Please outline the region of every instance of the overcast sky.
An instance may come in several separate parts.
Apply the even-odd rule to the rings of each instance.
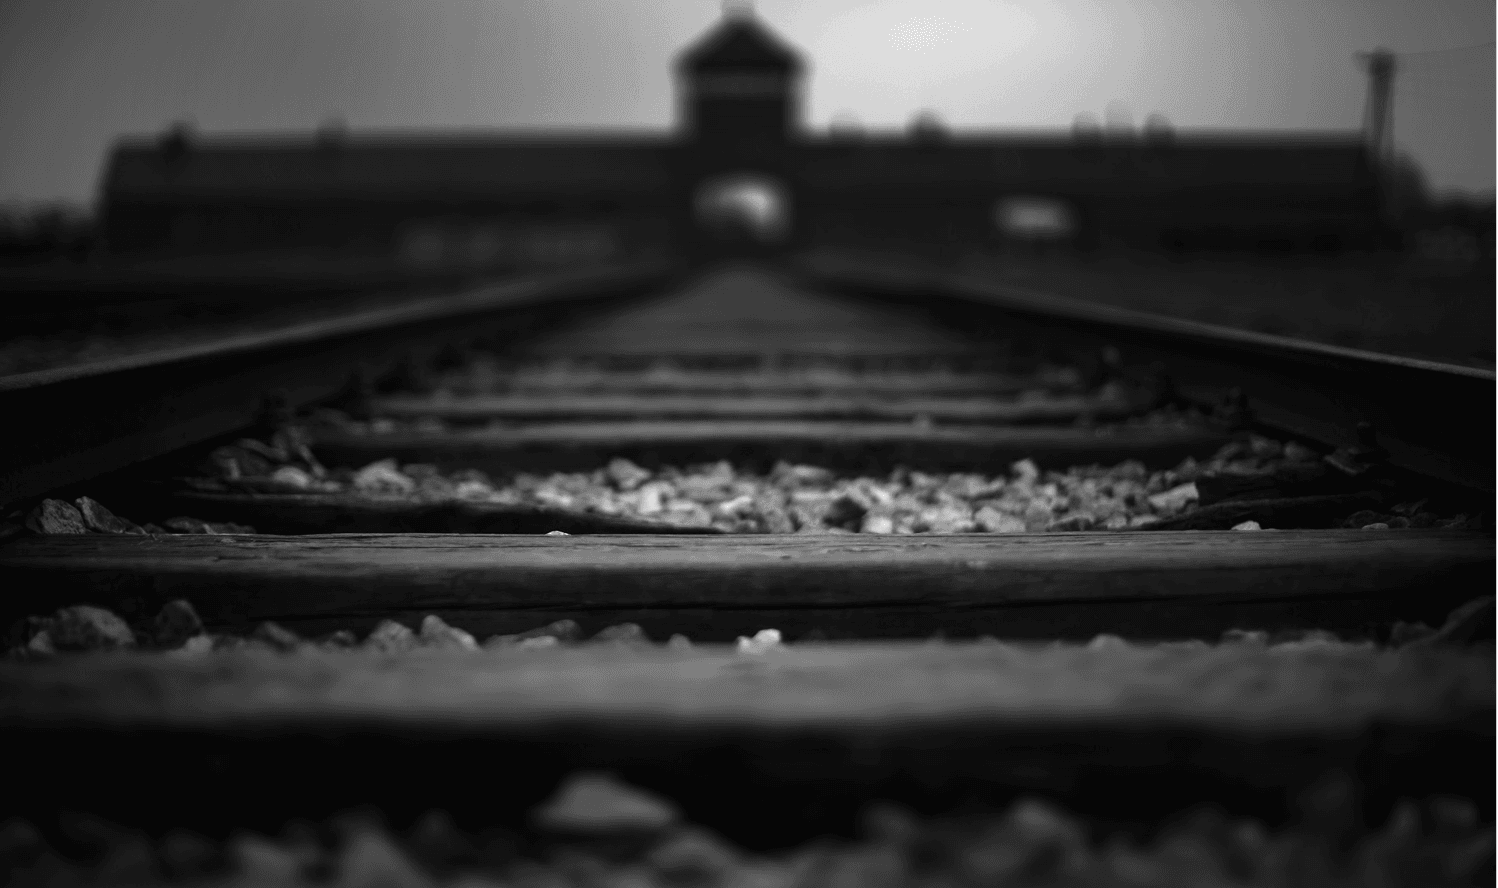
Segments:
[[[305,131],[334,114],[356,129],[587,126],[667,127],[673,117],[669,63],[676,51],[720,16],[719,0],[0,0],[0,200],[91,200],[110,140],[122,133],[153,133],[174,119],[191,118],[202,131]],[[758,15],[809,56],[806,124],[817,128],[844,112],[872,127],[904,125],[916,110],[930,107],[953,127],[1067,127],[1080,111],[1103,116],[1112,101],[1127,104],[1136,123],[1157,110],[1182,127],[1354,129],[1361,122],[1367,82],[1352,54],[1380,45],[1405,53],[1488,43],[1471,50],[1413,56],[1403,61],[1396,80],[1395,141],[1419,160],[1436,189],[1491,190],[1494,183],[1494,0],[758,0]]]

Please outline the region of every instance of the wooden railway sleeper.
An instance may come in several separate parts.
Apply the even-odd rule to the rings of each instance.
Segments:
[[[352,655],[335,650],[355,643],[351,627],[383,619],[363,645],[387,655],[394,636],[379,627],[399,627],[408,646],[473,650],[479,646],[469,632],[501,633],[492,653],[454,665],[449,673],[434,667],[440,650],[425,651],[394,665],[379,663],[380,679],[419,679],[430,683],[400,699],[400,681],[388,681],[390,696],[353,713],[383,727],[410,724],[424,712],[453,726],[486,724],[481,757],[493,760],[498,738],[528,730],[525,706],[537,707],[531,721],[561,713],[575,720],[606,678],[630,678],[594,706],[593,727],[543,739],[583,761],[630,762],[649,749],[665,749],[670,772],[686,775],[682,759],[695,766],[689,780],[705,783],[701,762],[728,761],[725,772],[733,771],[733,747],[721,734],[722,700],[744,699],[735,714],[758,714],[756,727],[741,734],[742,758],[756,764],[742,770],[755,779],[781,772],[792,791],[810,781],[791,776],[824,770],[856,791],[879,780],[885,788],[916,784],[915,795],[924,799],[949,783],[1085,799],[1092,795],[1124,798],[1122,773],[1136,784],[1165,784],[1163,772],[1187,767],[1210,782],[1191,781],[1194,795],[1214,798],[1236,812],[1252,803],[1273,809],[1325,762],[1335,762],[1342,778],[1314,788],[1313,814],[1330,823],[1368,794],[1391,804],[1411,787],[1461,792],[1492,735],[1449,739],[1470,722],[1491,714],[1491,697],[1484,701],[1476,677],[1459,686],[1478,703],[1458,709],[1436,685],[1425,695],[1447,703],[1443,718],[1418,733],[1387,731],[1372,717],[1357,718],[1358,695],[1334,690],[1379,674],[1374,668],[1391,661],[1439,660],[1457,651],[1419,651],[1492,638],[1492,598],[1459,608],[1441,631],[1417,626],[1425,635],[1409,653],[1379,650],[1363,638],[1383,638],[1383,627],[1394,620],[1423,620],[1436,613],[1431,594],[1450,597],[1468,583],[1468,595],[1491,571],[1491,549],[1454,534],[1380,538],[1373,534],[1335,533],[1322,537],[1290,531],[1283,534],[1224,534],[1225,539],[1154,533],[1147,539],[1032,537],[1017,534],[1013,539],[887,540],[878,545],[841,538],[778,540],[716,539],[688,547],[674,540],[629,539],[425,540],[414,538],[280,540],[234,536],[150,540],[120,537],[82,540],[100,544],[92,559],[79,555],[78,538],[22,541],[5,552],[12,574],[58,570],[33,585],[58,603],[96,599],[97,595],[129,593],[125,617],[143,617],[168,594],[163,613],[177,595],[202,593],[200,603],[214,628],[253,631],[248,638],[209,637],[194,612],[195,633],[179,635],[222,648],[224,666],[174,659],[163,671],[168,680],[186,670],[212,669],[223,689],[201,701],[231,700],[234,718],[242,718],[248,699],[267,722],[287,717],[275,700],[301,702],[303,712],[328,712],[344,719],[359,693],[329,694],[340,706],[326,707],[316,698],[318,682],[343,681],[340,687],[366,691],[376,679],[340,678],[326,664],[347,656],[350,669],[359,668]],[[1300,455],[1271,477],[1226,474],[1196,479],[1198,508],[1177,521],[1154,524],[1154,530],[1228,529],[1251,521],[1272,528],[1301,525],[1330,528],[1351,510],[1382,508],[1403,502],[1381,489],[1394,474],[1374,471],[1382,459],[1370,425],[1359,426],[1358,445],[1322,459],[1317,451]],[[1277,673],[1267,667],[1289,663],[1286,701],[1305,700],[1299,689],[1319,687],[1313,679],[1322,668],[1337,704],[1319,709],[1349,711],[1325,729],[1296,731],[1285,706],[1228,706],[1208,682],[1182,683],[1176,695],[1183,703],[1218,707],[1193,717],[1189,706],[1175,723],[1205,725],[1193,732],[1140,730],[1161,714],[1153,709],[1088,709],[1088,700],[1130,702],[1126,690],[1143,687],[1146,672],[1121,685],[1108,680],[1138,658],[1123,638],[1190,637],[1197,643],[1160,649],[1173,669],[1193,658],[1223,658],[1224,650],[1207,644],[1228,626],[1250,626],[1257,630],[1226,635],[1224,644],[1245,644],[1244,656],[1267,694]],[[367,531],[399,510],[408,533],[434,529],[534,534],[579,533],[579,529],[540,509],[469,503],[412,504],[401,501],[360,503],[363,515],[342,516],[337,526],[303,510],[314,497],[259,497],[259,508],[285,511],[282,527],[258,514],[250,523],[275,533]],[[78,777],[94,773],[65,768],[69,760],[106,763],[99,771],[146,775],[163,798],[197,780],[193,769],[174,762],[169,742],[139,731],[140,747],[127,736],[76,730],[67,735],[77,745],[57,744],[45,732],[24,724],[23,741],[64,778],[63,787],[83,786],[76,796],[66,797],[53,785],[44,803],[58,798],[103,798],[116,784]],[[675,643],[690,634],[710,643],[772,625],[803,640],[824,630],[809,626],[823,620],[837,623],[825,630],[843,637],[887,633],[918,637],[928,629],[1053,641],[1096,635],[1084,654],[1058,644],[1044,649],[994,643],[951,652],[891,646],[888,660],[838,663],[837,656],[867,657],[856,648],[792,644],[768,653],[738,653],[726,663],[724,649],[697,650]],[[1157,406],[1185,405],[1164,365],[1142,362],[1125,370],[1115,349],[1101,349],[1093,384],[1141,385]],[[832,751],[811,756],[787,743],[780,763],[764,752],[778,739],[749,741],[786,712],[805,712],[837,729],[815,740]],[[368,366],[350,376],[343,402],[356,417],[368,418],[378,404],[371,395],[395,381],[412,390],[424,386],[435,366],[407,363],[382,379]],[[334,772],[367,782],[367,762],[394,759],[368,732],[367,759],[341,748],[342,764],[311,780],[260,781],[278,806],[297,796],[286,785],[316,785]],[[683,732],[664,742],[642,730],[611,737],[613,713],[633,705],[636,723],[640,712],[687,713]],[[383,801],[399,797],[390,787],[410,778],[436,787],[462,786],[455,755],[438,755],[436,780],[428,769],[389,769],[377,789]],[[318,467],[305,441],[286,429],[257,442],[235,445],[276,462]],[[534,656],[519,649],[526,637],[555,639],[551,647],[573,648],[559,635],[580,636],[580,627],[563,615],[571,611],[587,621],[614,624],[593,636],[598,644]],[[246,754],[236,773],[240,786],[254,789],[254,766],[278,758],[291,760],[301,775],[318,775],[316,747],[303,745],[301,756]],[[1237,434],[1256,426],[1243,390],[1233,389],[1216,413]],[[184,711],[212,711],[164,685],[147,687],[137,708],[160,712],[164,701]],[[1060,734],[1026,733],[1050,711],[1086,715],[1093,721]],[[249,662],[270,672],[271,692],[254,693],[253,674],[236,690],[229,670]],[[869,729],[865,717],[871,710],[916,730],[919,742]],[[528,774],[563,770],[541,757],[525,762],[525,746],[511,745],[500,760],[516,762]],[[1235,741],[1224,725],[1245,715],[1273,729]],[[1370,664],[1341,677],[1323,667],[1333,657],[1362,657]],[[692,705],[699,707],[696,744],[716,750],[708,756],[679,746],[679,736],[690,737]],[[1303,633],[1311,625],[1322,631],[1287,641],[1313,649],[1301,655],[1278,648],[1277,632]],[[260,417],[278,427],[285,418],[285,403],[268,393]],[[80,663],[78,686],[86,691],[110,672]],[[196,495],[203,508],[183,509],[198,518],[214,518],[205,507],[213,499],[245,499],[241,494]],[[1240,456],[1262,458],[1278,443],[1240,441]],[[47,682],[71,667],[62,657],[56,663],[30,663]],[[141,683],[137,673],[120,678],[120,693],[107,695],[113,706]],[[927,681],[904,681],[920,664],[895,657],[930,657]],[[659,638],[680,629],[664,651],[642,645],[647,627]],[[1160,818],[1186,800],[1156,791]],[[1067,655],[1081,658],[1068,683],[1056,682]],[[10,639],[35,654],[36,624],[27,623],[26,637]],[[1327,630],[1356,635],[1360,642],[1346,645],[1322,638]],[[303,660],[270,659],[270,650],[306,650]],[[301,640],[292,632],[333,631],[322,644]],[[924,716],[945,689],[951,699],[946,711]],[[867,688],[868,703],[857,709],[846,704],[859,688]],[[1027,673],[1042,692],[1013,693]],[[974,700],[990,700],[985,723],[974,718]],[[1037,699],[1052,706],[1023,708],[1005,700]],[[624,689],[657,688],[645,699],[624,695]],[[174,767],[139,768],[142,753],[151,762],[171,762]],[[254,793],[213,790],[241,803]],[[625,518],[608,530],[620,534],[634,529]],[[159,617],[149,635],[163,648]],[[419,635],[402,624],[422,616]],[[587,743],[608,744],[610,760]],[[314,725],[305,735],[342,730]],[[526,794],[510,786],[504,796],[513,800]],[[1388,635],[1413,632],[1401,621]],[[1082,667],[1113,656],[1113,666]],[[817,796],[835,796],[821,788],[837,780],[815,786]],[[125,560],[149,558],[139,570]],[[667,584],[676,587],[671,598],[659,592]],[[286,581],[292,574],[305,578],[294,586]],[[603,741],[583,740],[594,729]],[[536,693],[537,681],[548,681],[544,693]],[[94,744],[100,755],[79,754]],[[1156,556],[1139,556],[1146,544]],[[900,557],[896,545],[917,557]],[[1440,611],[1457,602],[1441,600]],[[774,709],[762,705],[773,694]],[[506,696],[505,681],[517,688]]]

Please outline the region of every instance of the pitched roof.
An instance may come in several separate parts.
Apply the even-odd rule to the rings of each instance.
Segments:
[[[749,13],[727,14],[715,27],[679,55],[677,64],[679,69],[693,71],[718,69],[775,68],[795,72],[803,68],[800,56]]]

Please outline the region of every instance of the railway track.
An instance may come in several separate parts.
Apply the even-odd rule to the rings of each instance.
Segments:
[[[268,257],[249,261],[235,257],[208,257],[139,263],[129,266],[84,264],[5,269],[0,275],[0,297],[12,322],[35,331],[70,321],[95,320],[101,315],[124,311],[150,314],[188,305],[198,310],[249,303],[263,310],[269,304],[333,297],[353,292],[367,298],[371,292],[469,286],[486,279],[515,273],[508,268],[427,269],[408,267],[389,262],[353,262],[337,260],[291,262],[284,258]]]
[[[136,354],[122,354],[95,362],[73,363],[0,377],[0,389],[13,427],[28,431],[7,437],[3,448],[0,501],[12,502],[76,481],[89,478],[261,421],[270,412],[332,396],[353,378],[389,373],[398,357],[417,358],[446,344],[479,318],[517,333],[547,322],[547,314],[604,296],[615,298],[644,286],[657,286],[670,272],[665,266],[650,264],[598,272],[523,279],[518,283],[439,290],[412,287],[400,302],[356,305],[341,314],[223,335]]]
[[[577,866],[706,884],[908,884],[889,874],[916,859],[867,803],[886,798],[927,816],[960,808],[991,822],[981,841],[955,827],[896,820],[942,846],[962,885],[1029,874],[1044,884],[1205,884],[1205,870],[1159,868],[1171,819],[1204,803],[1288,835],[1281,876],[1316,880],[1305,835],[1333,832],[1324,864],[1359,885],[1398,847],[1434,842],[1453,885],[1492,867],[1492,571],[1490,425],[1432,410],[1429,392],[1444,389],[1491,410],[1492,374],[1250,337],[987,289],[927,273],[818,259],[792,267],[730,269],[684,283],[657,266],[513,285],[276,340],[74,378],[11,380],[2,397],[37,417],[68,385],[109,420],[13,442],[3,489],[26,522],[0,544],[6,603],[21,661],[0,668],[0,721],[51,780],[11,804],[74,858],[148,847],[151,873],[191,871],[163,849],[172,826],[213,836],[204,869],[256,871],[238,828],[272,835],[291,817],[321,821],[354,804],[376,804],[403,840],[335,818],[301,839],[344,876],[414,854],[439,873],[462,854],[422,855],[423,810],[447,811],[442,840],[475,850],[500,829],[491,873],[538,855],[577,883]],[[1151,847],[1131,883],[1101,843],[1110,831]],[[866,848],[786,853],[819,833],[852,835],[864,810]],[[129,826],[129,842],[79,839],[80,810]],[[1024,794],[1040,794],[1086,821],[1010,808]],[[563,777],[603,769],[649,789],[574,782]],[[861,855],[886,855],[876,875],[828,875]],[[1224,851],[1197,824],[1183,840],[1220,864]],[[69,655],[67,648],[122,646],[170,650]],[[672,825],[704,823],[747,852]],[[658,855],[687,842],[682,873]],[[972,854],[1020,859],[983,870]]]

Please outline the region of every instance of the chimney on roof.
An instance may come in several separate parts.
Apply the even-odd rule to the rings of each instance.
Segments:
[[[931,109],[922,109],[913,116],[909,129],[911,138],[915,141],[923,143],[932,143],[940,141],[945,137],[947,131],[944,123],[938,115]]]
[[[1149,114],[1144,124],[1143,130],[1145,141],[1149,144],[1155,146],[1166,146],[1174,140],[1174,127],[1166,116],[1158,112]]]
[[[1088,112],[1083,112],[1076,115],[1073,122],[1072,131],[1074,139],[1079,142],[1090,144],[1101,142],[1103,130],[1095,115]]]
[[[158,145],[162,158],[170,165],[176,165],[184,159],[190,150],[194,137],[193,127],[190,121],[178,121],[170,126],[160,139]]]

